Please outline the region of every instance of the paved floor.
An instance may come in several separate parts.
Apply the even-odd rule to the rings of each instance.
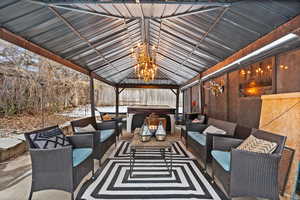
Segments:
[[[29,192],[31,183],[31,165],[29,153],[25,153],[25,154],[11,161],[4,163],[0,163],[0,200],[27,200]],[[67,200],[71,198],[71,196],[69,193],[60,191],[52,190],[37,192],[33,194],[33,200]],[[124,134],[122,139],[130,139],[130,134]],[[105,159],[110,154],[114,147],[114,144],[111,149],[106,153]],[[249,198],[236,198],[233,200],[254,200]],[[95,162],[95,169],[98,169],[98,164],[99,163]],[[89,174],[86,179],[91,178]],[[75,194],[78,192],[76,190]]]

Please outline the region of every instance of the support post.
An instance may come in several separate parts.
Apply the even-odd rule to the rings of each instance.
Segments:
[[[180,92],[179,87],[176,91],[176,115],[175,116],[177,121],[179,114],[179,96]]]
[[[115,101],[116,109],[116,117],[120,116],[119,115],[119,87],[117,86],[115,87],[116,99],[116,103]]]
[[[91,112],[91,116],[94,117],[95,117],[95,106],[94,91],[94,79],[91,75],[90,77],[90,96]]]

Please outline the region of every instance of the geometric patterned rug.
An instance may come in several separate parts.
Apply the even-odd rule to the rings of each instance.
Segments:
[[[127,200],[132,199],[139,200],[144,199],[153,200],[190,199],[213,200],[222,200],[226,198],[215,185],[211,185],[209,178],[203,174],[196,160],[192,158],[192,154],[186,151],[181,142],[176,142],[173,147],[173,167],[172,176],[169,176],[169,172],[166,167],[165,162],[157,157],[159,153],[154,151],[150,152],[142,152],[139,156],[135,163],[135,169],[132,179],[129,175],[129,158],[128,151],[129,143],[124,141],[120,143],[112,155],[98,172],[94,181],[89,181],[82,187],[82,191],[79,194],[77,199],[84,200],[109,200],[113,199],[118,200]]]

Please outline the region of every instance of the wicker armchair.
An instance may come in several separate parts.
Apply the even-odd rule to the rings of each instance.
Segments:
[[[197,118],[203,122],[192,123],[192,120],[190,119],[186,119],[182,122],[181,131],[181,138],[184,138],[185,139],[185,143],[187,147],[187,127],[189,127],[189,130],[192,131],[197,131],[197,124],[201,127],[205,124],[207,120],[207,116],[206,115],[202,115],[198,114],[196,118],[193,119],[196,119]],[[194,130],[191,130],[192,129]]]
[[[279,198],[278,172],[278,168],[285,142],[286,137],[278,135],[255,129],[253,129],[251,134],[255,137],[277,143],[278,146],[274,153],[270,154],[257,153],[233,149],[240,145],[243,140],[231,138],[215,137],[213,139],[213,149],[211,153],[213,158],[212,163],[212,169],[213,173],[212,178],[216,177],[222,184],[229,198],[246,196],[251,197],[257,197],[278,200]]]
[[[38,148],[32,139],[37,134],[42,134],[51,131],[52,134],[62,134],[61,130],[56,126],[55,126],[24,134],[29,147],[32,164],[32,184],[28,200],[31,200],[33,192],[50,189],[54,189],[66,191],[71,193],[71,199],[74,200],[74,192],[81,181],[88,173],[92,172],[92,177],[94,177],[94,168],[92,156],[93,140],[93,135],[85,135],[71,136],[67,137],[71,145],[61,147],[44,149]]]
[[[122,136],[123,123],[126,121],[124,121],[125,119],[119,117],[117,118],[113,118],[110,120],[104,120],[104,115],[108,114],[103,112],[102,112],[97,109],[95,109],[98,113],[99,111],[101,121],[105,122],[114,121],[115,121],[117,125],[116,131],[116,135],[119,139],[121,134]]]
[[[211,162],[211,157],[210,153],[212,149],[213,139],[214,136],[227,137],[234,137],[237,125],[237,124],[225,121],[209,118],[208,120],[208,124],[190,123],[187,124],[187,145],[193,152],[195,156],[201,160],[204,166],[204,170],[206,171],[207,167],[207,163]],[[205,135],[201,133],[210,125],[212,125],[225,131],[226,131],[226,135],[219,135],[212,133],[210,133]]]
[[[117,126],[116,121],[104,121],[100,123],[96,123],[96,121],[95,117],[87,117],[89,118],[85,118],[71,122],[72,128],[75,135],[82,134],[91,134],[93,135],[94,149],[92,157],[95,159],[99,160],[99,167],[101,164],[101,160],[106,151],[111,147],[111,145],[115,143],[116,146],[116,138]],[[76,127],[85,127],[90,124],[97,130],[93,132],[78,132],[76,131]]]

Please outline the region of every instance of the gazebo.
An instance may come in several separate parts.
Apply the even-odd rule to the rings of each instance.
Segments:
[[[280,119],[268,113],[271,106],[269,99],[294,99],[298,97],[300,79],[299,72],[299,52],[293,52],[300,47],[300,3],[296,1],[269,0],[265,1],[253,0],[161,0],[1,0],[0,5],[0,38],[80,72],[90,77],[90,95],[92,116],[95,116],[94,78],[114,87],[116,95],[116,115],[119,115],[119,95],[125,88],[137,88],[146,89],[150,88],[171,89],[176,96],[176,120],[178,116],[179,94],[183,91],[183,113],[185,117],[192,120],[202,114],[221,120],[233,122],[250,128],[258,128],[268,131],[275,131],[288,137],[287,146],[297,149],[297,142],[288,139],[295,138],[295,132],[282,128],[265,126],[268,122]],[[147,51],[155,53],[156,72],[154,78],[146,81],[138,75],[137,71],[140,65],[134,54],[139,45],[146,45]],[[299,150],[297,150],[291,170],[295,177],[298,167]],[[295,180],[288,179],[288,191],[291,196],[294,191]],[[278,96],[288,92],[293,94]],[[186,134],[186,140],[190,141]]]

